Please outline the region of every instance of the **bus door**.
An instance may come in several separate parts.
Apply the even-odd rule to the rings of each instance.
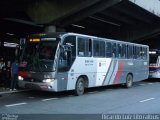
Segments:
[[[68,76],[69,71],[75,59],[76,55],[76,37],[74,36],[69,36],[65,38],[63,44],[62,46],[61,44],[60,50],[58,62],[58,66],[57,79],[58,79],[57,83],[58,91],[65,90],[67,90]]]

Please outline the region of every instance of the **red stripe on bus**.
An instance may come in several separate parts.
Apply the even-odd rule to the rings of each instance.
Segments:
[[[119,83],[119,79],[121,75],[123,68],[123,63],[120,63],[119,68],[114,81],[114,84],[118,84]]]

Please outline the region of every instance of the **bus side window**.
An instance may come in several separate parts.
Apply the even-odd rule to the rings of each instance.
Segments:
[[[99,55],[99,41],[98,40],[94,40],[93,43],[93,53],[94,57],[100,56]]]
[[[146,61],[147,57],[147,48],[144,48],[144,58]]]
[[[88,38],[84,37],[78,37],[78,56],[81,57],[90,57],[92,54],[92,40]]]
[[[133,58],[137,59],[138,57],[138,48],[139,47],[135,46],[135,57]]]
[[[111,47],[111,43],[110,42],[106,42],[106,57],[112,57]]]
[[[133,57],[133,46],[131,44],[129,47],[129,58],[132,59]]]
[[[136,46],[133,46],[133,59],[136,59]]]
[[[118,44],[117,49],[118,49],[117,53],[118,51],[117,57],[120,58],[122,57],[122,44]]]
[[[116,47],[116,43],[113,43],[112,46],[112,56],[113,58],[117,57],[117,52]]]
[[[147,55],[146,57],[147,54],[146,52],[147,52],[145,47],[141,47],[141,55],[143,60],[147,59]]]
[[[140,47],[138,46],[136,46],[136,59],[141,59],[140,51]]]
[[[94,56],[97,57],[105,57],[105,51],[104,53],[105,49],[105,42],[100,40],[94,40],[93,45]]]
[[[122,58],[126,58],[126,45],[124,44],[122,44]]]
[[[127,45],[127,58],[129,59],[133,58],[133,49],[132,45]]]

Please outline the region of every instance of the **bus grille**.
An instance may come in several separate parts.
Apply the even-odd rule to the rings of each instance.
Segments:
[[[42,82],[42,80],[33,78],[25,78],[24,81],[31,82]]]

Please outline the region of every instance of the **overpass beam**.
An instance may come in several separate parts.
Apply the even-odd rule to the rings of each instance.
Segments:
[[[158,24],[147,25],[139,26],[134,27],[136,26],[126,27],[128,28],[122,28],[124,29],[120,31],[124,31],[121,33],[122,38],[120,39],[123,39],[127,41],[132,41],[141,42],[143,40],[153,37],[155,35],[159,34],[160,32],[160,24],[156,23]]]
[[[28,7],[28,9],[26,11],[32,20],[37,24],[43,24],[54,23],[54,21],[55,21],[62,18],[67,17],[78,12],[79,11],[95,4],[102,0],[77,0],[79,1],[71,0],[43,0],[39,1],[32,1]]]
[[[63,27],[64,27],[72,23],[78,22],[79,21],[85,18],[87,18],[87,17],[92,15],[96,13],[104,10],[115,5],[116,4],[117,4],[123,0],[100,0],[100,1],[93,5],[81,10],[80,12],[76,13],[65,19],[62,19],[59,23],[60,26]]]

